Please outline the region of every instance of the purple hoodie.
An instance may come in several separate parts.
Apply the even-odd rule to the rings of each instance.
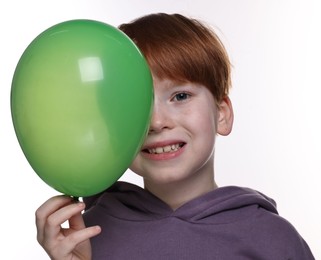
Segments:
[[[243,259],[270,260],[305,260],[314,258],[307,244],[291,224],[278,215],[274,201],[261,193],[250,189],[232,186],[219,188],[187,203],[174,211],[166,204],[149,192],[137,186],[122,182],[118,182],[103,193],[92,197],[84,198],[87,207],[84,217],[87,226],[99,224],[102,228],[102,233],[92,239],[93,260],[108,259],[125,260],[129,259],[140,260],[190,260],[239,260]]]

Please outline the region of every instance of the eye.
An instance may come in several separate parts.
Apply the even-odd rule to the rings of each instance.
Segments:
[[[174,100],[179,101],[183,101],[189,98],[190,96],[190,94],[183,92],[182,92],[175,94],[175,95],[173,99]]]

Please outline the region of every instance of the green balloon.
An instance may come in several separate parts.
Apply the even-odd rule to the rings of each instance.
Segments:
[[[151,74],[146,61],[136,46],[126,35],[116,28],[107,24],[91,20],[71,20],[54,25],[43,32],[33,40],[23,53],[17,65],[13,78],[11,90],[11,110],[14,127],[20,145],[29,163],[42,180],[61,193],[77,197],[94,195],[111,186],[126,171],[138,152],[147,134],[153,103],[153,88]]]

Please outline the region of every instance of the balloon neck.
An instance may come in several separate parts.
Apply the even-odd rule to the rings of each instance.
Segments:
[[[79,197],[72,196],[73,200],[75,203],[79,202]]]

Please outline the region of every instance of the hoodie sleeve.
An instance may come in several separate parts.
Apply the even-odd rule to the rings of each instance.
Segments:
[[[315,260],[315,259],[307,243],[306,242],[296,229],[290,222],[283,218],[277,215],[274,216],[273,224],[268,225],[265,227],[269,228],[270,232],[268,243],[271,247],[270,248],[275,250],[275,255],[272,259],[278,259],[301,260]],[[266,221],[269,222],[269,218],[267,218]]]
[[[290,254],[288,258],[288,259],[295,260],[315,260],[311,250],[306,242],[296,230],[293,230],[294,234],[292,236],[292,243],[288,246],[291,246],[290,250]],[[291,241],[291,236],[290,239]]]
[[[315,260],[315,259],[309,247],[305,241],[301,238],[299,242],[298,249],[300,249],[299,252],[296,252],[292,259],[298,260],[301,259],[311,260]]]

